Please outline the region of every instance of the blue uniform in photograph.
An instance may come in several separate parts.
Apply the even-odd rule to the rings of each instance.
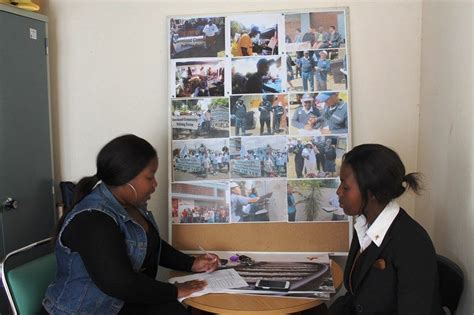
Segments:
[[[304,128],[304,127],[308,121],[310,115],[312,114],[316,116],[317,117],[321,116],[320,110],[314,107],[313,107],[308,111],[304,110],[304,106],[301,106],[296,109],[291,118],[291,126],[300,129]]]
[[[314,69],[315,63],[313,59],[311,58],[307,58],[303,57],[298,59],[298,66],[300,67],[301,75],[303,82],[303,89],[304,91],[308,91],[308,80],[310,84],[311,91],[314,91]]]
[[[323,91],[327,90],[327,77],[328,73],[330,70],[330,60],[326,59],[319,59],[317,63],[316,78],[318,91]]]
[[[347,105],[344,101],[340,99],[333,107],[326,106],[323,111],[323,116],[325,121],[325,125],[329,127],[331,133],[339,134],[348,133],[348,120]]]
[[[246,131],[246,116],[247,112],[246,108],[244,104],[241,104],[237,103],[235,109],[235,114],[234,112],[235,118],[235,134],[237,135],[241,134],[239,132],[240,129],[242,131],[242,135],[245,135]]]

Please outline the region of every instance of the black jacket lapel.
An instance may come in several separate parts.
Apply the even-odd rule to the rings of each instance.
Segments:
[[[356,256],[360,249],[360,246],[357,234],[355,230],[354,230],[353,234],[353,238],[351,244],[348,257],[346,263],[344,274],[344,283],[347,289],[349,290],[350,286],[349,282],[349,278],[354,261]]]
[[[381,253],[390,241],[392,237],[389,229],[386,234],[382,243],[379,248],[373,241],[367,249],[366,248],[367,253],[362,266],[360,270],[361,274],[357,277],[358,281],[354,284],[353,289],[355,293],[359,286],[365,277],[367,272],[369,271],[375,262],[380,256]]]

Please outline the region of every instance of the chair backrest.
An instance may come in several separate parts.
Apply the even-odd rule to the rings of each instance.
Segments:
[[[438,272],[439,280],[439,285],[441,301],[442,307],[448,308],[451,313],[454,313],[457,308],[463,290],[464,282],[464,276],[462,271],[458,265],[449,259],[441,255],[437,255]]]
[[[61,195],[65,209],[66,210],[70,210],[72,204],[72,200],[74,191],[75,185],[73,182],[67,181],[61,181],[60,184]]]
[[[2,280],[13,314],[37,314],[41,311],[43,297],[48,286],[54,280],[56,271],[56,261],[55,256],[52,252],[51,242],[52,237],[44,240],[34,243],[8,254],[3,261],[1,266]],[[47,248],[48,253],[43,254],[39,257],[31,257],[34,248],[41,247]],[[19,264],[13,260],[21,261]]]

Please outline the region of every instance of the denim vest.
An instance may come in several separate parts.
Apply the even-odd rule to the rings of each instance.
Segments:
[[[72,251],[61,242],[62,233],[66,227],[76,215],[85,211],[99,211],[108,215],[113,219],[124,236],[129,257],[134,271],[139,272],[145,258],[147,249],[147,238],[145,230],[129,216],[126,211],[109,190],[105,184],[99,184],[96,188],[73,208],[71,212],[67,214],[57,239],[55,249],[57,264],[56,279],[47,289],[43,304],[44,308],[50,313],[55,314],[117,314],[124,305],[124,301],[107,295],[96,286],[90,277],[79,254]],[[158,227],[150,211],[139,209],[142,214],[154,227],[158,232]],[[158,260],[160,256],[161,243],[157,250]]]

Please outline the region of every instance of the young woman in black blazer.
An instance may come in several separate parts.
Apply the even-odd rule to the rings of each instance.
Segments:
[[[415,173],[405,174],[405,167],[396,152],[384,146],[376,144],[366,144],[357,146],[344,155],[340,175],[341,183],[337,191],[340,204],[346,214],[355,217],[355,230],[344,273],[344,282],[347,293],[332,304],[329,310],[330,315],[349,314],[397,314],[404,315],[443,314],[439,302],[437,267],[435,250],[427,232],[396,203],[395,199],[400,196],[409,188],[418,194],[421,184],[419,174]]]

